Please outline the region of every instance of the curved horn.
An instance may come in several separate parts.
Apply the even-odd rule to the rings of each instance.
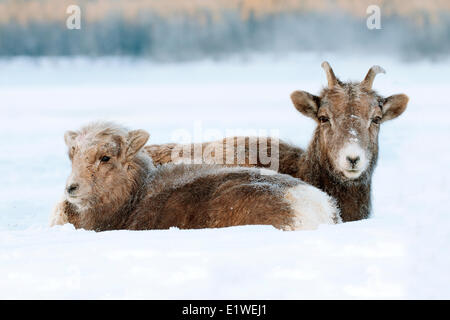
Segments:
[[[362,82],[361,83],[362,87],[363,87],[368,90],[371,90],[372,88],[373,82],[375,78],[376,75],[380,73],[384,73],[385,75],[386,71],[383,68],[377,65],[375,65],[370,68],[366,76]]]
[[[321,66],[325,71],[327,78],[328,82],[328,86],[330,89],[337,85],[338,83],[337,79],[330,65],[327,61],[324,61],[321,65]]]

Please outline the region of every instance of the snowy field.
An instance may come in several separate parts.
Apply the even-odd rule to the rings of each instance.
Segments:
[[[450,298],[450,94],[450,61],[405,63],[386,57],[315,55],[310,54],[276,58],[270,57],[157,65],[140,60],[18,59],[0,60],[0,298],[60,298],[243,299],[272,299],[323,298],[353,299]],[[182,130],[192,133],[194,142],[219,138],[234,130],[255,130],[260,133],[278,132],[280,137],[300,146],[307,146],[315,124],[297,112],[288,97],[297,88],[316,94],[327,81],[319,63],[327,59],[342,80],[362,80],[371,65],[379,64],[388,72],[376,78],[374,86],[382,95],[405,93],[411,98],[408,108],[401,117],[382,125],[380,136],[380,154],[373,185],[373,217],[368,220],[320,228],[316,231],[284,232],[265,226],[248,226],[213,230],[121,231],[99,233],[75,230],[69,225],[53,228],[47,228],[49,213],[62,194],[70,168],[63,139],[64,130],[74,129],[93,120],[114,120],[135,129],[142,128],[150,132],[152,143],[170,142]]]

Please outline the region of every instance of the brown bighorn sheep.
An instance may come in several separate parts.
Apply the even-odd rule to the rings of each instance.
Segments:
[[[371,88],[376,74],[386,72],[380,67],[375,65],[371,68],[362,82],[342,82],[336,76],[328,63],[324,62],[322,66],[326,73],[328,85],[318,96],[302,91],[295,91],[290,95],[296,109],[306,116],[316,121],[317,125],[310,143],[306,151],[281,141],[278,148],[274,150],[270,141],[257,145],[262,151],[279,157],[279,172],[296,177],[324,191],[337,200],[343,221],[353,221],[369,217],[371,209],[371,180],[378,156],[378,136],[381,123],[397,117],[403,113],[408,103],[408,97],[402,93],[384,98]],[[171,144],[162,146],[153,145],[146,147],[146,151],[154,158],[156,164],[172,161],[170,153],[177,145]],[[260,151],[253,150],[258,157],[257,161],[250,163],[249,137],[244,141],[245,163],[237,163],[233,165],[269,167],[259,160]],[[226,148],[234,147],[232,151],[237,152],[236,137],[203,144],[203,149],[211,145],[222,145],[224,154],[231,152]],[[235,145],[226,143],[231,139]]]
[[[341,221],[333,199],[318,189],[290,176],[281,174],[263,175],[257,168],[229,168],[212,165],[204,165],[168,164],[155,168],[149,156],[142,149],[149,137],[148,133],[142,130],[130,131],[111,123],[93,123],[76,132],[69,131],[64,135],[72,165],[72,172],[67,181],[65,199],[57,205],[52,217],[51,225],[71,223],[77,228],[100,231],[119,229],[141,230],[148,229],[163,229],[172,227],[185,228],[212,228],[254,224],[269,225],[285,230],[315,229],[321,223],[333,224]]]

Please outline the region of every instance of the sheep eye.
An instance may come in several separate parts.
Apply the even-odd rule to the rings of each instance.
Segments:
[[[324,123],[329,122],[329,118],[324,116],[321,116],[318,118],[321,123]]]
[[[107,156],[103,156],[100,160],[102,161],[100,162],[108,162],[110,159],[111,158]]]
[[[381,117],[374,117],[372,120],[373,123],[378,124],[381,122]]]

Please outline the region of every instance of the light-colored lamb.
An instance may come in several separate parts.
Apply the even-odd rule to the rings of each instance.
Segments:
[[[99,231],[121,229],[141,230],[150,229],[164,229],[172,227],[185,228],[212,228],[242,225],[270,225],[283,230],[315,229],[321,223],[333,224],[341,221],[333,199],[318,189],[290,176],[281,174],[263,175],[258,168],[229,168],[212,165],[199,165],[171,164],[154,167],[150,157],[142,149],[150,136],[143,130],[129,131],[112,123],[93,123],[76,132],[70,131],[64,135],[72,165],[72,172],[68,178],[64,200],[57,205],[52,217],[52,224],[72,223],[75,227]]]

